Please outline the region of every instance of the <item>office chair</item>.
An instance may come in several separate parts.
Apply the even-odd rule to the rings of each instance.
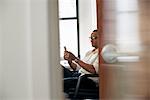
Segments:
[[[75,99],[73,100],[82,99],[92,99],[96,100],[97,99],[98,100],[99,96],[99,87],[97,82],[96,87],[97,88],[82,88],[81,85],[83,85],[82,82],[83,79],[86,78],[93,77],[97,77],[98,79],[98,74],[87,74],[79,76],[76,87],[74,88],[69,89],[68,96],[69,94],[69,98],[73,99],[71,100]]]

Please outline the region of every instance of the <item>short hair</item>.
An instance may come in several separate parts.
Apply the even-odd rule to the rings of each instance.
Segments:
[[[92,31],[94,32],[98,32],[98,30],[96,29],[94,30]]]

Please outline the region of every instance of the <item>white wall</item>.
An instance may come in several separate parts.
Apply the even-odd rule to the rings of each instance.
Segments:
[[[79,17],[80,33],[80,50],[81,58],[83,58],[85,54],[85,52],[91,49],[92,49],[91,46],[90,39],[89,39],[91,32],[97,28],[97,22],[96,7],[96,0],[79,0]]]
[[[62,99],[62,93],[61,68],[59,65],[59,60],[58,37],[58,29],[57,4],[57,0],[0,0],[0,9],[1,7],[0,13],[1,17],[0,18],[0,100],[49,100],[56,99],[54,100]]]
[[[2,5],[1,18],[1,37],[2,35],[1,42],[2,44],[1,49],[2,53],[1,54],[2,60],[1,58],[2,64],[2,81],[1,83],[3,88],[2,89],[1,94],[2,92],[1,99],[4,100],[17,100],[21,99],[22,100],[29,99],[30,95],[30,89],[29,91],[31,85],[30,80],[28,77],[29,73],[29,69],[28,62],[27,56],[28,58],[28,53],[27,49],[29,48],[27,44],[27,38],[26,34],[27,26],[28,23],[26,23],[27,19],[26,18],[26,2],[22,0],[23,1],[19,1],[15,0],[13,1],[7,0],[6,0],[2,2],[1,7]]]
[[[2,55],[1,57],[2,53],[2,40],[1,42],[2,38],[2,23],[0,23],[0,95],[0,100],[2,99],[2,88],[3,90],[2,86],[3,88],[2,83]],[[2,6],[0,5],[0,16],[1,14],[2,16],[2,12],[1,9],[2,11]],[[0,22],[2,21],[1,18],[1,15],[0,17]],[[1,1],[0,3],[1,4]]]

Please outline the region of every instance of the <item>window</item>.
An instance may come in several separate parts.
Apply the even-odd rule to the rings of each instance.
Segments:
[[[77,56],[79,55],[79,33],[78,16],[78,0],[59,0],[59,26],[60,36],[59,34],[60,42],[60,57],[63,58],[64,48],[65,45],[67,49],[67,50],[71,51],[73,53]]]

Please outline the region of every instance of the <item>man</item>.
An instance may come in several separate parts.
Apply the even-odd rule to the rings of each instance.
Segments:
[[[70,66],[74,71],[71,71],[67,69],[64,67],[63,66],[64,72],[64,78],[71,77],[78,77],[82,74],[91,74],[89,73],[95,74],[97,73],[98,74],[98,46],[99,37],[97,29],[96,31],[95,29],[92,33],[90,38],[91,40],[92,47],[94,47],[94,49],[87,52],[83,60],[81,60],[72,53],[66,50],[66,49],[65,47],[64,55],[64,59],[67,60]],[[65,81],[64,82],[64,90],[66,93],[68,89],[72,87],[75,87],[76,85],[77,80],[67,80]],[[95,82],[90,79],[84,79],[86,80],[82,83],[85,83],[83,87],[85,88],[89,87],[87,88],[95,88]]]

